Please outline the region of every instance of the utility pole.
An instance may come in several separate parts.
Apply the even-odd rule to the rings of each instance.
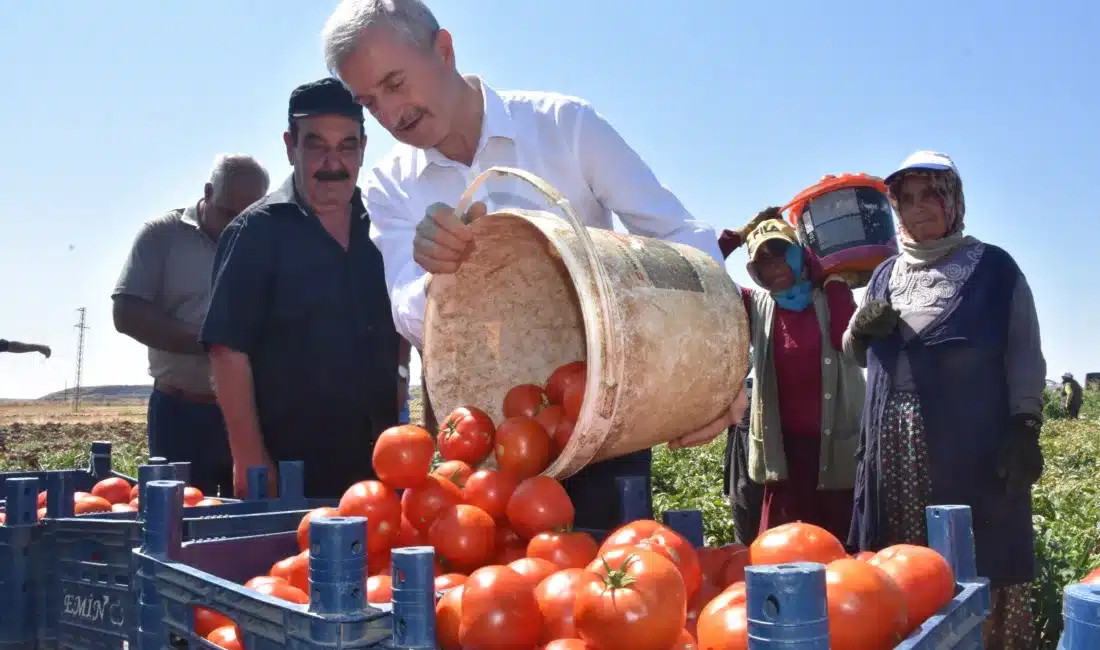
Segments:
[[[76,374],[73,398],[73,412],[79,412],[82,381],[83,358],[85,339],[85,331],[90,328],[85,324],[86,320],[86,308],[82,307],[77,310],[79,314],[79,321],[75,327],[78,329],[78,342],[76,362]]]

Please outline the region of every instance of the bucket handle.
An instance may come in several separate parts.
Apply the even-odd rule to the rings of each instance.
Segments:
[[[586,227],[576,214],[567,198],[545,180],[525,170],[502,166],[494,166],[480,173],[461,196],[455,208],[455,212],[464,223],[469,223],[467,213],[474,200],[474,195],[479,187],[490,178],[504,176],[514,176],[529,183],[560,210],[565,220],[576,233],[584,250],[597,287],[598,299],[605,318],[603,324],[605,331],[603,337],[608,349],[601,360],[601,365],[608,370],[611,361],[618,358],[617,351],[619,343],[611,334],[617,330],[610,321],[617,321],[617,312],[611,299],[610,284],[606,270],[597,255],[596,248]],[[604,385],[611,387],[616,384],[615,373],[606,371],[601,373]]]

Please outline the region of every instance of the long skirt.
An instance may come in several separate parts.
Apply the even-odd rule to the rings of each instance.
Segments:
[[[852,520],[853,489],[821,490],[817,488],[819,474],[820,438],[801,436],[784,436],[783,442],[788,472],[787,480],[765,483],[760,519],[760,532],[788,523],[799,521],[816,525],[826,529],[842,541],[847,540]]]
[[[915,394],[897,392],[890,395],[887,403],[884,427],[880,435],[881,479],[886,518],[885,535],[888,544],[910,544],[927,545],[925,509],[930,504],[931,486],[928,470],[929,454],[918,398]],[[983,630],[987,650],[1033,650],[1035,632],[1031,609],[1030,584],[1025,583],[991,589],[992,612]]]

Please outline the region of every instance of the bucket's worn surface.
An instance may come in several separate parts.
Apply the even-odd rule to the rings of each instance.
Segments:
[[[586,399],[569,444],[546,474],[559,478],[569,476],[588,464],[666,442],[710,423],[728,408],[744,380],[748,362],[748,321],[739,293],[723,267],[705,254],[691,247],[608,231],[578,227],[570,210],[565,220],[551,212],[500,210],[474,222],[476,249],[456,274],[432,277],[428,295],[424,352],[427,388],[439,417],[464,404],[482,408],[500,425],[502,398],[511,387],[526,383],[543,384],[556,367],[582,358],[588,361]]]

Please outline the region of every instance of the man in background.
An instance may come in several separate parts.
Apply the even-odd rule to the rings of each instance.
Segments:
[[[1062,376],[1063,384],[1063,405],[1070,419],[1078,419],[1083,400],[1083,390],[1079,382],[1077,382],[1072,373],[1067,372]]]
[[[393,325],[381,254],[369,239],[370,222],[357,183],[366,142],[362,109],[338,80],[324,79],[298,87],[291,94],[284,142],[293,173],[277,190],[241,214],[224,232],[216,256],[212,299],[199,337],[209,351],[219,402],[227,425],[237,490],[244,490],[249,466],[266,465],[282,460],[304,460],[306,495],[318,498],[338,498],[354,482],[374,477],[371,461],[375,439],[384,429],[396,425],[408,378],[408,353]]]
[[[144,224],[137,234],[112,297],[115,329],[148,347],[149,371],[155,382],[149,401],[147,418],[149,453],[176,462],[191,462],[190,483],[207,494],[229,496],[231,489],[231,463],[225,428],[210,380],[210,369],[205,351],[197,336],[211,296],[210,277],[220,234],[230,221],[251,204],[262,198],[270,185],[266,170],[250,155],[218,155],[200,199],[189,207],[174,209]]]
[[[42,354],[45,358],[51,357],[51,349],[47,346],[39,344],[32,344],[15,341],[0,339],[0,353],[6,352],[19,354],[23,353],[38,352]]]

